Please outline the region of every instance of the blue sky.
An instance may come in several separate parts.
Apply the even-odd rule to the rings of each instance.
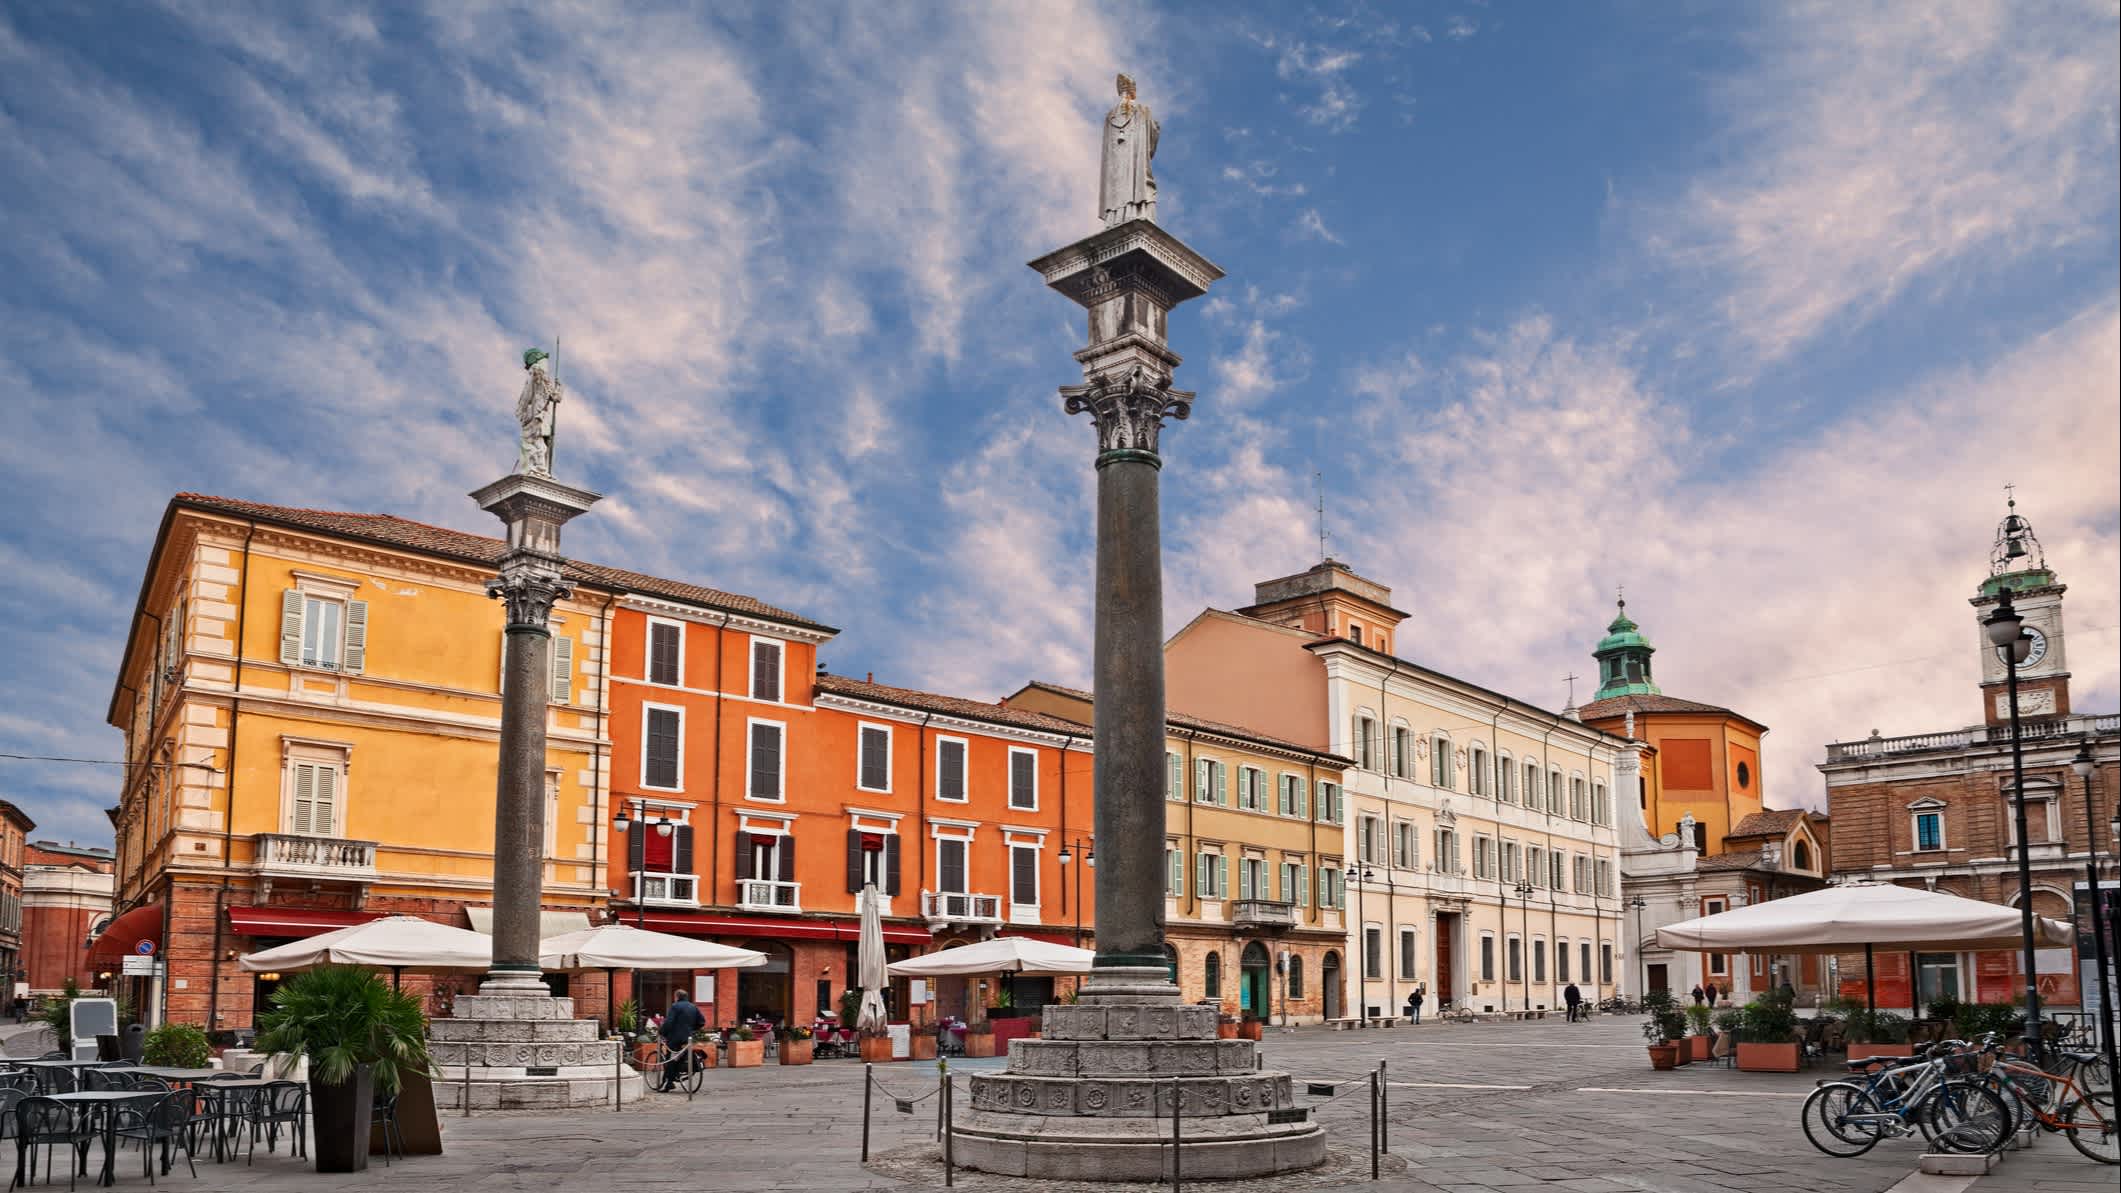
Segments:
[[[1669,693],[1731,705],[1770,725],[1766,788],[1777,803],[1816,798],[1823,741],[1957,726],[1979,715],[1970,609],[2008,481],[2066,582],[2077,707],[2116,707],[2121,533],[2115,4],[2085,2],[1892,4],[1097,4],[511,5],[10,5],[0,23],[0,365],[9,433],[0,439],[1,752],[116,757],[102,714],[159,511],[179,489],[489,528],[464,494],[509,467],[520,349],[562,339],[562,473],[609,495],[569,536],[581,555],[754,594],[845,628],[824,656],[835,670],[978,697],[1087,674],[1092,433],[1058,408],[1082,324],[1022,263],[1094,229],[1096,122],[1124,68],[1162,121],[1160,219],[1230,274],[1171,327],[1196,416],[1164,435],[1168,622],[1249,601],[1250,584],[1315,562],[1312,473],[1324,473],[1333,549],[1417,613],[1404,655],[1558,708],[1625,583]],[[98,838],[119,784],[107,769],[0,762],[0,788],[58,837]]]

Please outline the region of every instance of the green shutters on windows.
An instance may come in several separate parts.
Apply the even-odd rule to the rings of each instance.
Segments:
[[[1170,800],[1182,800],[1184,796],[1184,766],[1182,757],[1176,752],[1167,752],[1167,788],[1166,797]]]

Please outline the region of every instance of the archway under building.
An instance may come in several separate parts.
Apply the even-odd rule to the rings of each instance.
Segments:
[[[1343,998],[1340,954],[1335,950],[1329,950],[1323,956],[1320,967],[1320,991],[1323,1018],[1330,1020],[1342,1017]]]

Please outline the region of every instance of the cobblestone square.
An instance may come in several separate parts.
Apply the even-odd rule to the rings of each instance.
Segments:
[[[1796,1120],[1803,1097],[1828,1070],[1764,1075],[1694,1064],[1665,1074],[1650,1070],[1634,1020],[1608,1017],[1577,1026],[1554,1020],[1522,1024],[1426,1025],[1354,1032],[1269,1030],[1261,1045],[1264,1066],[1289,1071],[1303,1085],[1341,1082],[1338,1096],[1305,1098],[1329,1133],[1335,1157],[1322,1172],[1253,1183],[1246,1188],[1375,1189],[1392,1193],[1623,1193],[1878,1193],[1898,1187],[1899,1193],[2082,1193],[2113,1188],[2113,1171],[2088,1163],[2058,1139],[2044,1138],[1981,1179],[1917,1176],[1918,1143],[1887,1142],[1854,1161],[1824,1157],[1806,1142]],[[928,1062],[877,1065],[871,1167],[860,1164],[861,1065],[826,1060],[811,1066],[716,1070],[695,1100],[657,1094],[623,1112],[444,1118],[445,1156],[412,1158],[352,1176],[320,1176],[287,1156],[259,1154],[255,1165],[201,1165],[201,1189],[477,1191],[622,1188],[750,1191],[942,1188],[941,1167],[918,1160],[934,1150],[937,1067]],[[1368,1180],[1365,1077],[1378,1060],[1386,1063],[1390,1152],[1380,1182]],[[957,1187],[974,1190],[1060,1187],[960,1172]],[[1000,1067],[998,1059],[952,1062],[956,1073]],[[910,1115],[897,1111],[895,1098],[919,1099]],[[1205,1190],[1237,1187],[1188,1182],[1186,1188]]]

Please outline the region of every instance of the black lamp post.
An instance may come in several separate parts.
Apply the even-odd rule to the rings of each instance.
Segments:
[[[1370,1006],[1367,1001],[1367,985],[1370,979],[1370,929],[1364,914],[1364,889],[1374,872],[1366,865],[1360,865],[1353,876],[1358,892],[1358,910],[1360,953],[1359,997],[1362,1005],[1360,1018],[1366,1022],[1370,1017]],[[1382,943],[1380,936],[1380,969]]]
[[[2090,741],[2086,739],[2069,765],[2082,784],[2087,830],[2087,868],[2088,890],[2091,906],[2099,991],[2100,1036],[2109,1074],[2121,1071],[2121,1057],[2117,1059],[2106,925],[2103,906],[2093,793],[2091,781],[2097,767]],[[2117,822],[2121,822],[2121,813],[2117,813]]]
[[[1529,899],[1536,888],[1528,881],[1521,878],[1514,888],[1520,900],[1522,910],[1520,938],[1518,954],[1520,977],[1523,987],[1525,1011],[1531,1011],[1529,989],[1530,975],[1529,960]],[[1505,982],[1505,1012],[1507,1010]]]
[[[636,819],[646,828],[652,825],[658,836],[668,838],[674,831],[674,824],[660,812],[652,823],[646,819],[642,800],[629,800],[633,810],[630,816],[625,805],[618,806],[612,822],[615,833],[621,838],[627,837]],[[633,901],[636,914],[635,928],[645,928],[645,880],[641,872],[633,871]],[[633,972],[634,999],[638,1002],[641,994],[640,971],[636,968]],[[631,862],[629,846],[629,867]]]
[[[1077,843],[1084,847],[1084,863],[1091,868],[1096,868],[1094,844],[1089,838],[1064,841],[1057,855],[1057,861],[1061,867],[1063,882],[1067,879],[1069,870],[1076,858],[1072,848]],[[1076,947],[1082,947],[1081,875],[1077,873],[1073,888],[1074,934]]]
[[[2036,942],[2030,864],[2030,844],[2023,770],[2022,737],[2018,692],[2017,668],[2030,653],[2030,639],[2023,631],[2023,619],[2014,607],[2008,587],[2000,591],[1998,605],[1982,623],[2006,670],[2008,705],[2011,734],[2014,811],[2018,846],[2017,859],[2026,986],[2027,1022],[2036,1063],[2044,1061],[2045,1045],[2036,969]]]
[[[1625,904],[1628,909],[1634,911],[1639,969],[1638,976],[1642,981],[1638,989],[1638,1003],[1647,993],[1647,963],[1641,921],[1641,914],[1648,904],[1639,892],[1629,898]]]

